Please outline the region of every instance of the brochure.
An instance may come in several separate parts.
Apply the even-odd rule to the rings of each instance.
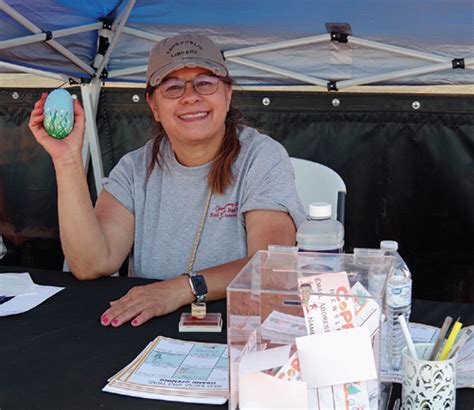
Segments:
[[[109,379],[102,391],[145,398],[195,403],[223,404],[227,401],[229,389],[228,366],[228,345],[185,341],[158,336],[128,365]]]

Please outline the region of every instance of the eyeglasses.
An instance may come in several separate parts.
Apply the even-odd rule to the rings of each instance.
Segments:
[[[220,79],[215,76],[209,76],[200,76],[188,81],[180,79],[175,78],[171,78],[162,82],[158,87],[161,93],[165,98],[172,99],[176,99],[181,97],[184,95],[186,87],[186,83],[191,83],[194,89],[198,94],[205,95],[209,95],[213,94],[217,91]]]

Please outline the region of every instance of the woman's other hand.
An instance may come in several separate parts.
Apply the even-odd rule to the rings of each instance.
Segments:
[[[154,317],[161,316],[177,310],[183,306],[191,303],[194,299],[187,277],[183,275],[182,276],[168,280],[147,285],[135,287],[131,289],[120,299],[110,302],[110,308],[105,311],[101,317],[101,323],[104,327],[109,325],[117,327],[131,320],[131,326],[139,326]]]
[[[85,122],[84,112],[78,100],[74,98],[74,126],[70,134],[65,139],[57,139],[50,136],[47,132],[43,125],[44,115],[43,111],[45,102],[48,94],[43,92],[41,98],[35,103],[34,108],[30,116],[29,127],[38,143],[48,152],[54,162],[63,160],[75,155],[81,154],[84,136]]]

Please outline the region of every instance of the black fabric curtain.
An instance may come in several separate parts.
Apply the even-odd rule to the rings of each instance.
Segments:
[[[474,160],[474,95],[425,95],[286,92],[265,92],[235,91],[233,104],[241,109],[247,122],[281,142],[292,156],[308,159],[329,166],[341,175],[347,185],[345,224],[347,253],[355,247],[378,247],[380,239],[393,239],[399,242],[400,252],[412,270],[415,297],[438,300],[474,301]],[[16,259],[5,257],[3,263],[34,263],[35,267],[61,267],[62,261],[58,238],[55,180],[51,160],[34,141],[27,128],[28,116],[32,106],[42,90],[24,90],[2,89],[0,95],[0,151],[1,225],[8,246],[16,250]],[[101,92],[98,114],[98,125],[105,175],[125,153],[140,146],[153,135],[153,128],[143,89],[120,89],[104,88]],[[12,96],[14,91],[20,94],[16,100]],[[26,250],[24,243],[32,243]]]

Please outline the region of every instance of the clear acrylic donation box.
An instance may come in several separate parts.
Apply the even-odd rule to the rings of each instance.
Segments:
[[[272,246],[266,251],[258,251],[227,288],[227,322],[230,363],[230,409],[267,408],[310,408],[315,409],[348,408],[378,409],[381,404],[381,384],[379,380],[380,333],[387,277],[393,268],[393,258],[377,252],[362,252],[356,255],[303,252],[297,252],[297,248]]]

